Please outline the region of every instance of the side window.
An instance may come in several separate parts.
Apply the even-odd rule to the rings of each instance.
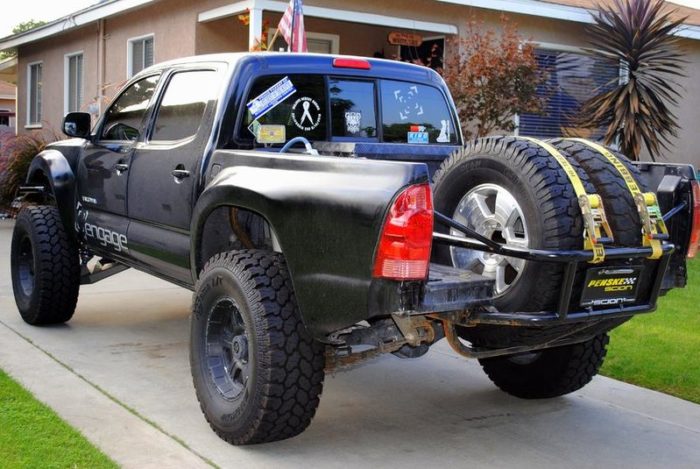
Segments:
[[[332,137],[377,138],[377,124],[375,108],[375,82],[330,78],[329,83],[329,92],[331,107]]]
[[[159,107],[151,140],[160,141],[172,141],[185,139],[194,136],[198,130],[208,102],[215,99],[219,88],[220,76],[217,72],[210,70],[204,71],[192,71],[175,73],[171,78],[168,84]]]
[[[384,142],[395,143],[426,144],[456,144],[458,139],[450,109],[443,94],[437,89],[429,86],[405,82],[385,80],[381,86],[381,91],[383,138]]]
[[[259,78],[253,86],[246,100],[247,108],[242,127],[238,130],[237,137],[242,140],[254,140],[259,144],[282,144],[295,137],[302,136],[312,141],[327,139],[326,91],[324,78],[320,75],[273,75]]]
[[[126,89],[112,105],[106,113],[100,136],[102,140],[110,140],[137,141],[142,131],[142,122],[160,76],[155,75],[139,80]]]

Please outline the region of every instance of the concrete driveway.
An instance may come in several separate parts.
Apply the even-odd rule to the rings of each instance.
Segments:
[[[543,401],[524,401],[503,394],[492,385],[475,362],[456,357],[443,343],[418,360],[402,360],[388,355],[353,370],[327,377],[318,415],[303,435],[283,442],[239,448],[224,443],[209,429],[199,410],[191,382],[188,361],[188,318],[191,293],[131,270],[96,285],[83,287],[74,320],[64,326],[36,328],[23,324],[15,308],[9,277],[10,222],[0,222],[0,365],[122,465],[133,467],[192,467],[209,464],[225,467],[560,467],[700,467],[700,406],[671,397],[601,377],[583,390],[566,397]]]

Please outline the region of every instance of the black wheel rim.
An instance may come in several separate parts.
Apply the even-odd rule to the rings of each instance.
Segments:
[[[23,294],[28,297],[31,296],[34,289],[35,283],[34,256],[32,243],[30,238],[25,234],[21,239],[19,245],[19,251],[17,268],[19,284]]]
[[[243,394],[247,387],[250,375],[249,347],[248,334],[242,315],[235,301],[229,297],[218,301],[211,310],[208,316],[206,339],[206,361],[211,379],[220,394],[227,400],[236,400]]]

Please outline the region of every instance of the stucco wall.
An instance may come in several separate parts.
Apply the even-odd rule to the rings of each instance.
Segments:
[[[111,97],[127,78],[127,39],[153,33],[155,58],[156,62],[194,54],[247,50],[247,28],[231,17],[207,23],[197,23],[198,13],[231,3],[233,0],[211,0],[192,2],[185,0],[164,0],[153,5],[106,20],[105,25],[106,72],[107,96]],[[63,115],[63,55],[82,48],[85,55],[85,91],[86,103],[97,94],[97,27],[95,25],[21,47],[18,80],[20,105],[18,114],[18,126],[21,131],[26,120],[26,65],[31,61],[44,60],[44,94],[43,115],[47,127],[58,128]],[[456,25],[464,32],[468,20],[473,17],[494,25],[498,23],[499,13],[476,8],[440,3],[429,0],[356,0],[349,2],[342,0],[306,0],[304,4]],[[688,52],[687,79],[682,80],[684,97],[677,113],[682,128],[675,140],[671,158],[675,161],[692,162],[700,167],[700,139],[696,127],[700,113],[700,41],[683,40],[683,45]],[[315,18],[307,16],[305,25],[308,31],[340,35],[340,53],[371,56],[375,51],[383,51],[390,58],[397,48],[387,43],[386,36],[394,28]],[[550,44],[581,47],[586,45],[585,27],[581,24],[522,15],[509,14],[510,18],[518,24],[521,34],[534,41]],[[281,14],[266,12],[264,17],[274,29]],[[432,32],[416,31],[426,36],[435,36]]]
[[[40,61],[43,62],[42,71],[42,131],[49,133],[58,133],[64,113],[64,91],[65,55],[79,51],[83,51],[84,87],[83,93],[85,105],[93,101],[98,94],[97,85],[97,49],[98,43],[97,24],[87,26],[71,32],[53,37],[47,40],[25,45],[20,48],[18,56],[18,91],[17,128],[19,132],[26,130],[27,116],[27,94],[28,64]]]

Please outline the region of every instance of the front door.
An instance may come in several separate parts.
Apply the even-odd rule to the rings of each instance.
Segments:
[[[166,78],[167,82],[159,105],[154,114],[147,139],[135,148],[129,169],[128,213],[130,221],[129,237],[133,247],[132,255],[147,264],[156,266],[160,272],[168,276],[185,281],[189,280],[189,229],[197,187],[198,165],[209,140],[221,76],[217,70],[211,69],[174,70]]]
[[[154,75],[137,81],[123,91],[107,111],[93,139],[85,147],[77,172],[79,197],[77,201],[78,207],[78,225],[89,244],[99,250],[113,253],[117,257],[128,257],[128,241],[126,236],[128,227],[127,210],[127,189],[128,175],[135,146],[143,134],[145,117],[158,81],[158,76]]]

